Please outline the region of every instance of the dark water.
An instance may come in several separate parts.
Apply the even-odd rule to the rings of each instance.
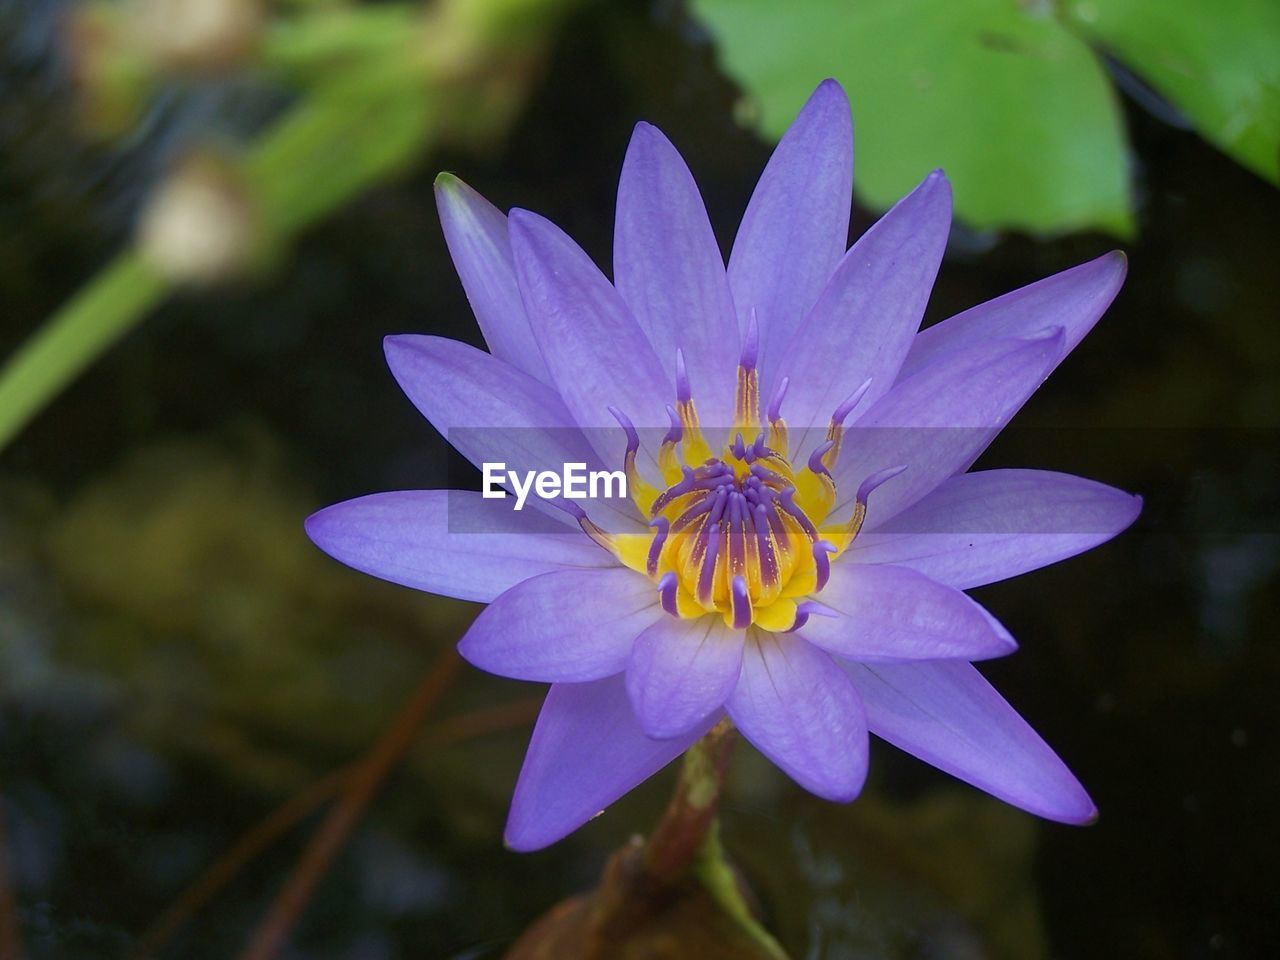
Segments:
[[[690,162],[726,247],[769,148],[732,122],[734,94],[697,36],[634,5],[577,16],[557,47],[551,72],[507,142],[487,152],[435,153],[400,184],[376,191],[305,238],[290,266],[254,289],[174,300],[70,389],[0,460],[0,792],[27,951],[37,958],[117,957],[206,866],[274,807],[366,749],[475,609],[369,581],[322,558],[302,537],[300,519],[316,506],[370,491],[444,483],[444,444],[401,395],[382,365],[380,337],[398,331],[478,338],[437,228],[430,184],[437,169],[453,169],[497,203],[542,211],[607,263],[616,177],[632,123],[641,117],[661,125]],[[1277,947],[1280,638],[1279,355],[1278,193],[1201,142],[1126,103],[1141,209],[1128,282],[1110,312],[981,464],[1065,468],[1145,495],[1148,505],[1135,530],[1089,555],[976,593],[1023,642],[1020,653],[985,670],[1079,774],[1103,812],[1098,825],[1079,830],[1035,821],[877,743],[867,796],[845,809],[806,796],[746,749],[738,753],[724,822],[724,841],[758,896],[767,921],[795,957],[1262,957]],[[668,781],[650,783],[567,841],[534,856],[504,852],[498,838],[527,732],[521,727],[457,744],[421,743],[389,781],[307,910],[289,957],[490,957],[556,900],[591,883],[608,852],[658,815]],[[139,148],[115,155],[74,146],[47,34],[28,23],[7,39],[0,172],[0,350],[7,352],[116,248],[134,205],[194,109],[236,121],[236,103],[173,105]],[[1052,242],[955,230],[927,323],[1108,250],[1114,241],[1089,234]],[[161,955],[233,957],[291,869],[318,820],[313,816],[254,861]],[[466,673],[436,710],[442,718],[537,695],[538,689]],[[20,15],[53,8],[5,4],[6,28]]]

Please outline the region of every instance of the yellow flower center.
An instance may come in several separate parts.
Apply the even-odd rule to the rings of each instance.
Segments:
[[[830,563],[855,537],[865,516],[865,495],[880,479],[874,478],[860,488],[851,519],[830,528],[823,527],[837,499],[830,470],[839,455],[845,418],[869,386],[865,383],[832,417],[825,440],[797,471],[788,457],[787,429],[779,410],[789,382],[784,377],[767,411],[767,427],[760,424],[758,377],[754,359],[754,335],[748,335],[748,346],[737,372],[735,424],[717,456],[707,444],[695,410],[682,357],[677,357],[677,403],[657,457],[664,487],[652,486],[637,470],[638,434],[623,412],[611,409],[628,436],[625,465],[630,495],[651,528],[648,534],[607,534],[581,516],[584,529],[626,565],[652,578],[663,606],[671,615],[689,619],[717,612],[731,628],[743,629],[753,625],[776,632],[792,629],[805,618],[800,602],[826,585]]]

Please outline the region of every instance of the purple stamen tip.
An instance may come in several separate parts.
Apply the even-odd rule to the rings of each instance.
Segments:
[[[780,418],[780,408],[789,387],[789,377],[784,376],[779,383],[767,408],[767,417],[772,422],[777,422]]]
[[[758,360],[759,350],[759,332],[756,311],[753,307],[749,314],[747,331],[741,354],[740,365],[743,369],[749,371],[755,369]]]
[[[633,453],[638,450],[640,443],[638,434],[631,420],[619,409],[610,405],[607,409],[623,429],[627,437],[627,453]]]
[[[676,355],[676,378],[677,398],[680,403],[686,403],[691,400],[692,394],[684,355],[681,348],[677,348]]]
[[[865,505],[870,494],[881,485],[902,473],[907,469],[907,465],[900,465],[881,470],[867,477],[859,487],[856,493],[856,501]]]
[[[737,629],[744,629],[751,625],[751,604],[746,579],[742,575],[738,575],[733,578],[731,586],[732,594],[733,627]]]
[[[731,449],[735,457],[739,459],[744,459],[746,454],[746,447],[741,433],[740,432],[735,435],[735,439]]]
[[[670,422],[670,427],[663,439],[663,443],[676,443],[680,442],[683,436],[683,424],[677,412],[674,407],[668,404],[665,408],[668,414]]]
[[[657,587],[662,608],[673,617],[679,617],[676,599],[678,583],[676,575],[673,571],[667,571],[659,581]]]
[[[563,499],[558,497],[545,500],[551,505],[564,511],[572,516],[579,522],[588,519],[585,510],[575,502]]]
[[[829,554],[837,552],[837,548],[828,541],[818,540],[813,543],[812,550],[817,572],[816,589],[821,590],[826,586],[830,575],[830,565]]]
[[[830,476],[829,471],[823,462],[823,458],[834,446],[835,440],[828,440],[815,449],[811,454],[808,460],[808,469],[815,474]]]
[[[832,423],[841,425],[847,417],[863,398],[871,386],[872,380],[868,378],[842,403],[838,406],[832,416]]]
[[[670,526],[669,520],[663,516],[658,516],[647,525],[651,528],[655,528],[656,532],[647,556],[646,570],[651,577],[656,574],[659,560],[669,532]]]
[[[816,615],[835,618],[836,614],[832,610],[815,601],[805,601],[797,605],[796,618],[794,623],[786,632],[793,632],[804,626],[812,615]]]

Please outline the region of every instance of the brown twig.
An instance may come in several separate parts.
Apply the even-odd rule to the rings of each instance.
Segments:
[[[5,822],[3,796],[0,796],[0,960],[24,960],[25,954],[22,940],[15,895],[15,886],[9,850],[8,836]]]
[[[277,839],[307,817],[338,792],[350,779],[358,765],[350,764],[312,783],[289,799],[253,828],[243,835],[190,886],[152,925],[139,939],[130,955],[131,960],[143,960],[156,954],[173,936],[184,925],[203,908],[249,864]]]
[[[156,955],[184,925],[209,903],[276,840],[341,791],[360,767],[360,761],[356,761],[328,774],[304,788],[243,835],[181,894],[140,937],[129,956],[129,960],[145,960]],[[420,741],[423,745],[437,749],[473,738],[530,724],[536,717],[542,701],[539,696],[466,713],[440,721],[425,730]]]
[[[241,960],[272,960],[285,943],[311,896],[386,776],[413,743],[421,722],[460,671],[463,661],[451,648],[435,662],[388,730],[353,772],[349,785],[309,843],[300,860],[241,955]]]
[[[515,701],[454,716],[435,723],[423,733],[422,745],[437,749],[462,741],[530,724],[535,720],[542,705],[542,696]]]

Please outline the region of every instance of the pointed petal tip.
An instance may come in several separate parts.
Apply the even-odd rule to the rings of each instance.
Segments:
[[[325,507],[310,514],[303,522],[303,530],[307,537],[322,550],[326,550],[322,542],[326,537],[328,521],[331,517],[331,507]]]
[[[1129,263],[1128,255],[1125,251],[1117,249],[1109,251],[1064,272],[1065,273],[1075,270],[1085,273],[1095,280],[1106,280],[1106,287],[1113,287],[1117,290],[1122,284],[1127,275]]]
[[[1040,810],[1029,808],[1029,812],[1048,820],[1070,826],[1083,827],[1091,826],[1099,820],[1100,815],[1099,810],[1080,785],[1076,784],[1078,795],[1065,802],[1061,808]]]
[[[942,168],[936,168],[927,175],[913,193],[919,193],[931,198],[937,197],[934,202],[946,206],[949,216],[953,196],[952,185]]]
[[[544,836],[524,825],[513,825],[509,819],[503,833],[503,844],[508,850],[518,853],[531,853],[544,849],[564,837]]]
[[[382,342],[384,357],[388,365],[394,373],[397,367],[407,356],[429,341],[436,341],[442,339],[434,336],[417,334],[394,334],[384,336]]]
[[[1115,250],[1101,256],[1098,260],[1105,260],[1114,272],[1114,284],[1117,292],[1127,277],[1129,265],[1129,259],[1127,253],[1122,250]]]
[[[433,182],[434,187],[437,191],[454,190],[462,188],[466,186],[465,182],[452,172],[446,171],[442,171],[438,173]]]
[[[638,120],[633,127],[631,138],[632,143],[642,143],[648,140],[669,143],[669,139],[665,135],[658,127],[648,121]]]
[[[809,98],[811,102],[820,96],[824,98],[836,98],[841,101],[847,106],[849,101],[845,90],[840,82],[834,78],[828,77],[819,83]]]
[[[510,227],[533,224],[541,219],[538,215],[527,209],[519,207],[513,207],[508,213],[508,222]]]

